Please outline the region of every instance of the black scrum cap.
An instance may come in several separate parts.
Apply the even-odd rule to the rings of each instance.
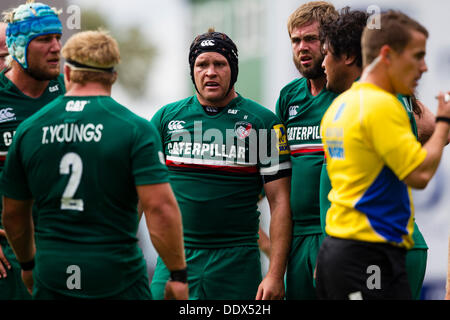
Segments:
[[[216,32],[208,32],[198,36],[194,39],[190,47],[189,58],[191,77],[197,92],[198,90],[195,84],[194,73],[193,71],[196,58],[201,54],[205,52],[216,52],[224,56],[227,60],[230,66],[231,72],[231,79],[228,91],[229,93],[237,79],[238,73],[238,51],[235,43],[225,34],[220,32]]]

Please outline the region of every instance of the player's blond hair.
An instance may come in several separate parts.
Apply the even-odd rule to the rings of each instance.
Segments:
[[[87,31],[78,33],[69,38],[62,49],[62,54],[66,61],[72,61],[90,67],[99,69],[94,71],[80,70],[71,70],[70,77],[73,82],[84,84],[87,82],[99,82],[106,85],[112,85],[117,79],[117,72],[100,72],[97,70],[112,68],[120,62],[120,54],[117,41],[104,30],[98,30],[96,31]]]
[[[290,36],[294,28],[300,26],[306,25],[312,23],[316,21],[321,25],[326,21],[330,19],[335,19],[338,17],[338,13],[334,6],[330,3],[325,1],[311,1],[300,6],[289,16],[287,24],[288,32]]]

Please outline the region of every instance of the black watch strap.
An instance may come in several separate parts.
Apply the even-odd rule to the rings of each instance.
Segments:
[[[450,117],[438,116],[435,121],[438,122],[440,121],[445,122],[449,124],[450,124]]]
[[[35,265],[35,262],[34,257],[33,259],[27,262],[19,262],[20,265],[22,270],[25,271],[29,271],[33,269]]]
[[[172,271],[170,272],[170,276],[169,281],[176,281],[184,283],[187,283],[187,268],[184,268],[184,269]]]

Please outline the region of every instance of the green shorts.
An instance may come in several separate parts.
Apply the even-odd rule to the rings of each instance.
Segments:
[[[102,297],[101,300],[152,300],[152,298],[149,286],[149,281],[147,276],[141,277],[132,285],[118,294],[110,297]],[[51,290],[42,285],[38,282],[35,281],[33,291],[33,300],[79,300],[82,298],[77,298],[61,294],[57,292]]]
[[[31,296],[25,286],[22,280],[21,273],[21,268],[19,264],[11,247],[7,243],[6,239],[2,239],[0,242],[5,257],[11,265],[11,269],[7,270],[7,278],[0,278],[0,300],[30,300]]]
[[[310,234],[312,235],[294,236],[293,238],[287,267],[286,278],[286,300],[317,300],[314,279],[314,271],[315,269],[317,256],[322,242],[325,236],[322,234]]]
[[[257,246],[248,246],[244,247],[237,247],[210,249],[199,249],[185,248],[186,259],[188,268],[189,300],[254,300],[256,296],[258,287],[262,279],[260,256],[260,252]],[[151,288],[152,295],[156,300],[160,300],[164,298],[164,291],[166,283],[169,278],[169,271],[164,264],[160,257],[158,257],[156,268],[152,279]]]
[[[427,258],[427,249],[419,248],[413,249],[407,251],[406,258],[406,267],[408,276],[408,280],[410,285],[412,295],[412,299],[420,300],[421,292],[426,270]]]

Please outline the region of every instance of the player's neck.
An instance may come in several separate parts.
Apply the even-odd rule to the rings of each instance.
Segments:
[[[111,96],[111,92],[112,86],[107,86],[97,82],[89,82],[83,85],[78,83],[70,83],[67,88],[66,96]]]
[[[321,76],[321,77],[314,79],[308,79],[308,85],[310,92],[313,96],[317,96],[322,90],[325,87],[326,83],[326,78],[325,76]]]
[[[357,79],[361,77],[362,72],[362,68],[358,67],[356,65],[351,67],[348,69],[348,73],[344,78],[343,76],[342,80],[345,84],[344,89],[344,91],[350,89],[350,88]]]
[[[23,94],[32,98],[37,98],[41,96],[44,92],[49,84],[49,80],[37,80],[32,77],[24,70],[19,66],[16,65],[6,72],[5,75]]]
[[[390,79],[387,73],[384,72],[374,71],[366,75],[364,73],[361,79],[361,82],[365,82],[370,83],[377,86],[382,89],[392,94],[395,94],[395,91]]]

